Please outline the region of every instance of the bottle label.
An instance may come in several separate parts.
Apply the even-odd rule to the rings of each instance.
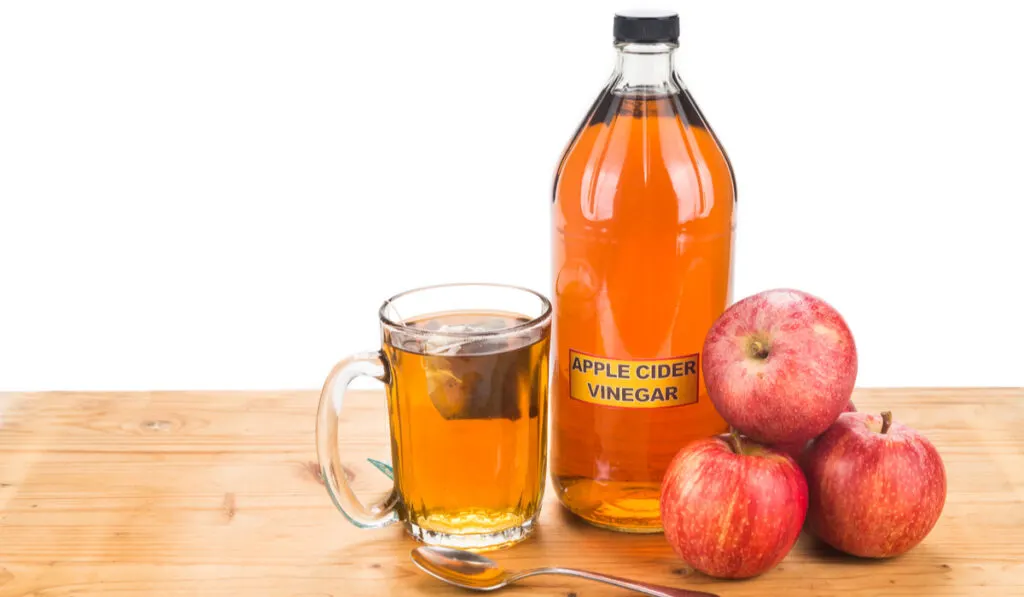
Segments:
[[[699,354],[663,359],[641,360],[619,360],[597,357],[570,349],[570,398],[590,403],[623,408],[654,408],[678,406],[696,403],[698,399],[699,383]]]

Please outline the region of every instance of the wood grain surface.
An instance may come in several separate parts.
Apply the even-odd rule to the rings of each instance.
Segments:
[[[466,595],[418,572],[408,558],[414,544],[398,526],[369,532],[354,528],[333,508],[317,475],[313,440],[316,393],[304,392],[229,392],[0,394],[0,597],[189,596],[363,596]],[[892,409],[897,419],[924,432],[937,446],[946,463],[950,491],[943,516],[926,541],[903,557],[884,562],[859,560],[838,554],[805,535],[780,566],[757,579],[722,583],[688,571],[660,536],[629,536],[592,528],[564,513],[549,489],[537,534],[522,545],[490,554],[511,569],[554,564],[581,567],[644,580],[717,592],[723,597],[831,595],[998,596],[1024,595],[1024,389],[949,390],[859,390],[854,398],[860,410]],[[388,459],[382,394],[349,393],[342,432],[350,448],[346,456],[357,492],[366,497],[381,493],[389,483],[365,458]],[[569,578],[541,577],[507,590],[507,594],[570,597],[629,595],[620,590]]]

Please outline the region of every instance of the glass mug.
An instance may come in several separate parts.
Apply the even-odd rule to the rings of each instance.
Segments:
[[[551,312],[550,302],[538,293],[518,287],[484,284],[451,284],[411,290],[386,300],[379,311],[383,350],[355,355],[338,362],[327,378],[320,397],[317,424],[317,449],[322,478],[335,505],[356,527],[375,528],[401,521],[410,535],[428,544],[469,549],[491,549],[521,541],[531,533],[543,498],[547,453],[548,364]],[[361,375],[375,378],[386,384],[394,486],[388,497],[367,507],[355,496],[343,472],[338,439],[338,422],[347,385]]]

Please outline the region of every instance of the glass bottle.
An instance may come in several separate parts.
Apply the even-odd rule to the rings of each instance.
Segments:
[[[674,69],[673,54],[678,45],[679,21],[674,13],[616,14],[614,31],[617,61],[614,73],[566,149],[555,176],[553,212],[553,285],[554,309],[551,472],[557,495],[568,509],[594,525],[629,532],[660,532],[659,485],[670,460],[687,441],[723,432],[728,428],[709,400],[700,375],[700,353],[706,332],[731,300],[732,255],[736,192],[731,165],[720,143]]]

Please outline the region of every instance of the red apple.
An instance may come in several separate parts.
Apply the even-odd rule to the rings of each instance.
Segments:
[[[840,314],[823,300],[797,290],[779,289],[766,291],[741,300],[725,311],[708,332],[703,348],[702,367],[709,396],[716,409],[728,423],[745,435],[765,445],[796,444],[815,438],[833,423],[849,402],[857,372],[857,354],[852,334]]]
[[[668,467],[661,488],[661,514],[666,538],[680,558],[690,566],[708,575],[723,578],[745,578],[757,575],[773,567],[785,557],[798,537],[807,511],[807,488],[804,475],[792,458],[735,435],[711,437],[691,442],[678,453]]]
[[[813,439],[809,441],[799,441],[791,443],[781,444],[771,446],[774,450],[782,452],[790,456],[799,463],[801,463],[803,455]],[[857,410],[852,400],[850,400],[845,407],[844,412],[856,412]]]
[[[934,446],[923,436],[911,428],[892,422],[890,414],[844,413],[824,434],[815,440],[804,458],[810,497],[808,524],[810,530],[828,544],[844,552],[862,557],[881,558],[902,554],[922,541],[939,519],[946,496],[946,479],[944,465]]]

